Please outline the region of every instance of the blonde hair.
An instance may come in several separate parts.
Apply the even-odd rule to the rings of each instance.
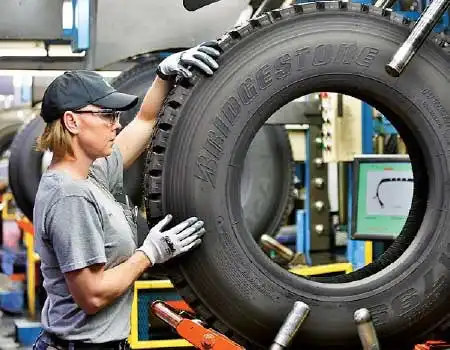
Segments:
[[[59,119],[47,124],[44,131],[42,135],[37,138],[36,149],[43,152],[48,150],[54,153],[55,156],[59,157],[63,157],[66,155],[74,156],[73,150],[71,144],[71,135],[69,131],[65,128],[61,119]]]

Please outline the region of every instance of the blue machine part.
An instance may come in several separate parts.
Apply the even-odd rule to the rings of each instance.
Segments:
[[[0,291],[0,309],[4,311],[16,314],[20,314],[23,313],[25,301],[25,292],[20,284],[16,283],[13,290],[7,291]]]
[[[39,322],[35,322],[22,319],[14,321],[16,332],[16,340],[22,345],[27,347],[31,347],[34,343],[42,330],[41,324]]]
[[[447,11],[442,17],[440,21],[436,25],[433,30],[438,33],[445,32],[449,31],[449,14]],[[417,21],[419,18],[421,14],[420,12],[410,11],[398,11],[396,10],[395,12],[404,16],[412,21]]]
[[[356,270],[365,266],[365,241],[351,240],[351,224],[348,224],[348,235],[346,257],[348,261],[352,264],[353,270]],[[352,212],[352,199],[353,191],[357,189],[354,188],[353,175],[353,168],[352,163],[348,163],[348,192],[348,217],[347,222],[351,223],[353,213]]]
[[[144,341],[160,339],[167,339],[171,333],[171,328],[165,328],[159,332],[152,328],[150,311],[150,307],[153,302],[161,299],[174,301],[181,300],[181,297],[174,291],[169,291],[146,289],[137,290],[138,296],[138,341]]]
[[[309,216],[305,210],[296,210],[296,229],[297,233],[296,242],[296,252],[301,253],[305,256],[306,262],[310,266],[312,263],[310,253],[310,233],[307,224]]]
[[[297,210],[296,215],[297,234],[296,241],[296,252],[305,254],[306,261],[308,265],[311,265],[312,263],[310,255],[310,210],[309,206],[310,190],[310,167],[308,161],[306,161],[303,170],[303,175],[305,191],[305,199],[304,201],[305,205],[304,210]],[[310,132],[311,131],[307,130],[305,139],[306,147],[306,159],[309,159],[310,151]]]
[[[380,114],[380,115],[372,120],[372,126],[373,130],[376,134],[385,135],[394,135],[398,134],[398,132],[394,127],[390,121],[383,115]]]
[[[450,18],[448,10],[442,17],[439,23],[435,26],[433,30],[439,33],[443,32],[446,33],[449,31],[450,23]],[[420,16],[421,13],[416,11],[401,11],[400,5],[398,2],[393,6],[393,10],[397,13],[403,15],[412,21],[416,21]],[[351,0],[354,2],[370,5],[374,5],[375,1],[367,0]],[[424,10],[428,6],[429,2],[428,0],[423,0],[422,7]],[[297,3],[307,3],[312,1],[304,0],[297,0]]]
[[[160,52],[159,55],[160,58],[163,59],[164,59],[173,54],[173,52]]]
[[[71,40],[72,52],[78,53],[89,49],[90,45],[90,0],[72,0],[73,15],[72,30],[65,29],[64,34],[69,36]]]

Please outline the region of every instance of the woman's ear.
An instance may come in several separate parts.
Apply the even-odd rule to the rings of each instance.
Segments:
[[[62,117],[62,121],[65,127],[70,133],[74,134],[78,134],[79,132],[79,123],[77,115],[70,111],[66,111]]]

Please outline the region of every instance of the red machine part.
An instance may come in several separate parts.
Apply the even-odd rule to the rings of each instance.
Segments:
[[[166,303],[159,301],[157,301],[152,304],[152,310],[159,318],[163,320],[176,330],[179,335],[197,348],[205,350],[246,350],[244,348],[227,337],[209,328],[204,327],[199,320],[186,318],[176,312]]]
[[[424,344],[416,344],[414,350],[425,350],[444,349],[450,349],[450,344],[446,342],[442,341],[430,340],[432,341],[428,341]]]

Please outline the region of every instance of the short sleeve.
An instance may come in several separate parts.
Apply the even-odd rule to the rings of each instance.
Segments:
[[[47,215],[46,226],[46,231],[51,242],[60,267],[63,273],[83,268],[93,264],[106,263],[102,224],[94,204],[86,198],[81,196],[68,196],[60,199],[54,204]]]
[[[100,182],[111,191],[112,194],[118,194],[123,192],[123,160],[122,155],[118,146],[115,143],[113,146],[113,151],[111,155],[107,157],[101,158],[95,160],[90,169],[92,173],[96,180]]]

